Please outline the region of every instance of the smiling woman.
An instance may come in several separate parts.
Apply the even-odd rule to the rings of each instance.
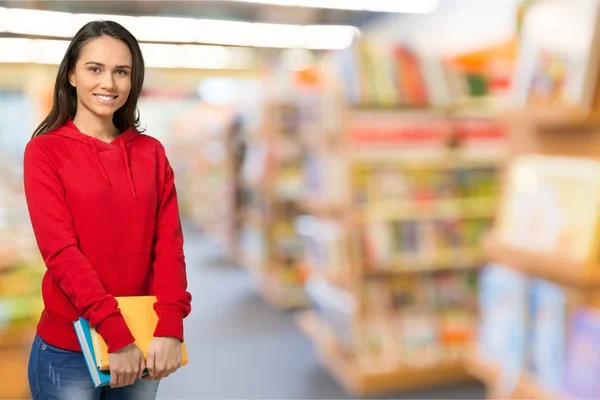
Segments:
[[[120,40],[105,36],[90,41],[83,49],[74,69],[69,73],[69,82],[76,90],[78,103],[76,115],[73,122],[78,126],[86,126],[85,121],[91,120],[87,114],[92,113],[100,117],[109,118],[108,122],[112,124],[112,116],[127,102],[131,89],[131,78],[130,74],[132,61],[131,52],[126,44]],[[102,141],[109,142],[115,139],[118,133],[118,128],[109,133],[110,137],[101,137],[99,131],[95,136]],[[101,127],[89,127],[91,132]]]
[[[74,120],[75,124],[93,136],[106,132],[108,127],[111,137],[131,127],[141,133],[137,104],[143,84],[145,72],[144,60],[137,40],[123,26],[111,21],[87,23],[73,38],[60,65],[56,81],[52,111],[34,132],[34,137],[57,128],[65,123],[66,119]],[[85,116],[90,112],[105,118],[88,120]],[[93,126],[80,126],[86,121],[102,122]],[[108,96],[101,99],[95,96]],[[105,141],[106,138],[98,138]]]
[[[35,131],[25,150],[24,159],[24,186],[30,217],[39,248],[47,268],[42,284],[44,308],[33,343],[29,363],[29,380],[33,400],[42,400],[50,398],[88,400],[107,398],[118,400],[154,400],[159,380],[174,372],[180,364],[182,356],[183,320],[191,310],[191,297],[188,292],[182,233],[173,172],[162,145],[158,140],[141,133],[137,103],[144,80],[144,63],[138,42],[124,27],[112,21],[95,21],[87,24],[73,38],[60,65],[55,85],[51,112]],[[158,320],[151,343],[145,348],[146,358],[138,347],[119,309],[115,297],[156,295],[154,307]],[[109,346],[110,386],[94,388],[73,325],[78,318],[85,318]],[[145,369],[148,375],[140,379]]]

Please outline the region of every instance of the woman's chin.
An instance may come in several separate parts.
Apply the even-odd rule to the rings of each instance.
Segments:
[[[111,107],[103,107],[101,108],[96,108],[93,110],[96,115],[103,118],[112,117],[114,113],[116,110]]]

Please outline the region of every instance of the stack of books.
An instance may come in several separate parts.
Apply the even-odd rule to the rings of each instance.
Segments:
[[[117,297],[118,305],[129,329],[135,338],[135,344],[140,348],[146,360],[149,345],[153,338],[158,319],[153,307],[156,300],[156,296],[137,296],[133,297]],[[107,386],[110,382],[110,368],[108,356],[108,347],[105,341],[89,323],[86,319],[81,318],[73,323],[91,378],[95,387]],[[182,344],[182,359],[181,366],[186,365],[188,360],[185,344]],[[148,371],[144,371],[143,375],[147,375]]]

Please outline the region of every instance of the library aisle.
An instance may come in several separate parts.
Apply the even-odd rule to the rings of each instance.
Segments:
[[[188,265],[189,288],[193,296],[193,311],[185,322],[186,334],[190,363],[176,374],[162,382],[157,399],[345,399],[349,398],[322,367],[312,346],[294,322],[293,313],[289,311],[273,312],[256,291],[252,279],[246,271],[233,265],[224,265],[217,242],[203,237],[186,224],[186,257]],[[480,399],[485,397],[483,388],[476,384],[445,389],[408,393],[397,396],[389,395],[384,398],[413,399]]]

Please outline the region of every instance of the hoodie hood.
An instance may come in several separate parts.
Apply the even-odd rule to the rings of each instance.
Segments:
[[[128,152],[128,144],[139,137],[141,134],[130,127],[123,132],[115,139],[109,143],[105,142],[94,137],[81,132],[71,119],[68,119],[66,123],[60,128],[53,132],[55,135],[71,139],[79,142],[91,148],[94,155],[95,161],[102,176],[109,186],[112,184],[100,157],[100,153],[106,151],[113,151],[120,150],[126,169],[129,186],[133,196],[137,199],[137,194],[133,177],[132,175]]]

